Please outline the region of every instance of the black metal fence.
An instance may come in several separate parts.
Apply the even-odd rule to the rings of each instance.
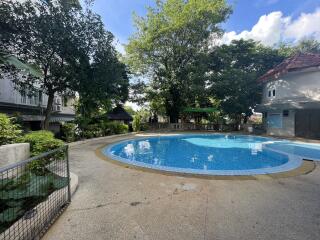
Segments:
[[[53,222],[70,202],[71,198],[70,187],[70,177],[68,155],[68,146],[64,146],[60,148],[29,159],[25,161],[2,168],[0,168],[0,240],[12,240],[39,239]]]

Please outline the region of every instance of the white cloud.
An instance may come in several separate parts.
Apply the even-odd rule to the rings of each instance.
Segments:
[[[232,40],[247,39],[253,39],[260,42],[265,45],[271,46],[280,42],[281,41],[297,41],[303,38],[308,37],[313,37],[316,39],[320,40],[320,8],[315,10],[315,12],[307,14],[303,13],[295,20],[290,17],[285,17],[282,12],[278,11],[276,12],[272,12],[269,14],[261,16],[256,24],[252,28],[250,31],[246,30],[236,34],[236,31],[226,32],[219,43],[224,43],[229,44]]]
[[[316,39],[320,40],[320,8],[318,8],[314,13],[310,13],[308,14],[302,13],[297,20],[291,22],[291,23],[286,29],[283,35],[287,38],[298,39],[298,40],[307,36],[311,36],[315,38]]]

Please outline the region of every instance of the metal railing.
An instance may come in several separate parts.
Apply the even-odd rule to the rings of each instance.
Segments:
[[[150,123],[148,127],[152,130],[174,130],[187,131],[191,130],[210,131],[233,131],[237,129],[237,125],[233,124],[227,124],[229,125],[222,124],[218,124],[210,123],[206,124],[190,123]]]
[[[18,163],[0,169],[0,240],[40,239],[49,227],[71,201],[70,184],[70,178],[68,154],[68,146],[62,147]]]

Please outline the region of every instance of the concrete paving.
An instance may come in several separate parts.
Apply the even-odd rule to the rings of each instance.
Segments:
[[[74,146],[70,148],[71,171],[79,176],[79,187],[72,199],[72,203],[46,234],[43,239],[48,240],[81,240],[126,239],[187,240],[191,239],[234,240],[320,240],[320,164],[309,174],[289,178],[258,180],[212,180],[186,177],[170,176],[126,168],[101,159],[96,156],[94,151],[102,145],[122,139],[118,138],[103,139]]]

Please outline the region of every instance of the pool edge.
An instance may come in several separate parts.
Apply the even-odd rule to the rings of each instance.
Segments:
[[[102,150],[108,146],[117,143],[127,139],[123,139],[121,140],[110,143],[105,144],[97,148],[95,151],[96,156],[101,159],[109,162],[116,165],[127,168],[144,172],[153,173],[169,176],[178,176],[196,178],[218,180],[263,180],[272,179],[285,178],[303,175],[311,173],[316,167],[315,161],[303,159],[301,165],[297,168],[287,171],[274,173],[251,175],[211,175],[191,173],[187,173],[171,171],[158,169],[154,169],[146,167],[125,163],[109,157],[103,154]]]

